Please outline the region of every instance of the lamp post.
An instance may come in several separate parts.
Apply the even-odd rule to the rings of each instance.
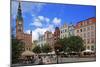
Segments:
[[[59,63],[58,54],[59,50],[57,48],[57,65]]]

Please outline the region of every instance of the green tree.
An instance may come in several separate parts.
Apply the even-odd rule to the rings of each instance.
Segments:
[[[74,51],[75,52],[80,52],[85,49],[84,44],[84,42],[81,37],[77,36],[73,36],[69,37],[67,42],[68,46],[68,51],[70,52]]]
[[[67,48],[68,48],[67,44],[67,40],[69,39],[65,38],[62,38],[64,39],[59,39],[55,44],[55,48],[56,50],[59,49],[57,50],[67,52]]]
[[[12,63],[18,63],[19,61],[19,59],[23,50],[24,44],[24,43],[16,39],[12,39]]]
[[[62,51],[63,47],[61,43],[62,41],[60,38],[56,43],[55,41],[54,47],[56,54],[59,50],[59,52],[63,51],[63,49]],[[57,52],[57,50],[58,50],[58,51]]]
[[[17,40],[15,36],[15,33],[16,29],[15,31],[16,28],[12,23],[11,28],[11,49],[12,53],[11,51],[12,56],[11,54],[12,61],[11,59],[12,64],[17,63],[19,62],[19,58],[20,58],[22,53],[24,49],[22,48],[24,48],[24,44],[21,40]]]
[[[41,53],[41,47],[38,45],[34,47],[33,52],[37,53]]]
[[[42,52],[47,53],[52,51],[51,45],[50,47],[48,44],[46,44],[41,47],[42,48]]]

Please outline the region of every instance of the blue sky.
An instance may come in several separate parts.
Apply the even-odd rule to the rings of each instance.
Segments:
[[[59,27],[64,24],[67,23],[65,24],[70,25],[72,22],[75,26],[77,22],[93,17],[96,17],[96,7],[94,6],[79,5],[65,4],[58,4],[42,3],[26,2],[21,2],[22,14],[24,21],[24,32],[29,33],[31,29],[32,31],[33,40],[37,40],[39,35],[43,35],[43,33],[47,30],[52,31],[50,32],[54,32],[54,28],[57,26],[59,26]],[[11,24],[14,26],[15,26],[15,22],[18,6],[18,2],[16,1],[12,1],[11,12],[12,17],[11,18],[11,22],[12,20]]]

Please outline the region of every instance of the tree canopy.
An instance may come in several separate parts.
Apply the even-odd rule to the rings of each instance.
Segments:
[[[58,50],[60,51],[58,52],[62,51],[67,52],[79,52],[83,50],[84,50],[84,42],[81,37],[77,36],[71,36],[67,38],[60,39],[54,44],[55,46],[55,51]]]
[[[16,39],[12,39],[12,63],[18,63],[19,61],[19,59],[23,50],[24,44],[22,41]]]
[[[51,45],[50,47],[48,44],[46,44],[41,47],[42,48],[42,52],[47,53],[52,51]]]
[[[71,51],[75,52],[79,52],[85,49],[84,44],[84,42],[81,37],[77,36],[73,36],[69,37],[67,42],[69,49],[70,52],[73,52]]]
[[[41,47],[38,45],[36,45],[33,50],[33,52],[37,53],[41,53]]]

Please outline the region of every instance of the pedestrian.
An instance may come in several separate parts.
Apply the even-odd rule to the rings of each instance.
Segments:
[[[34,59],[34,64],[39,64],[39,58],[37,54]]]
[[[40,56],[39,58],[39,65],[42,65],[43,64],[43,60]]]

